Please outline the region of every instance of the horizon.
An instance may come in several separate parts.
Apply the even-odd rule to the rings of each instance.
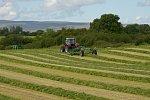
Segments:
[[[12,20],[0,20],[1,21],[6,21],[19,22],[60,22],[73,23],[81,23],[90,24],[92,22],[80,22],[66,21],[50,21],[52,20],[46,21],[40,21],[36,20],[38,21],[34,20],[27,20],[29,21],[22,20],[18,21]],[[150,23],[120,23],[123,25],[136,24],[143,25],[141,24],[146,24],[150,25]]]

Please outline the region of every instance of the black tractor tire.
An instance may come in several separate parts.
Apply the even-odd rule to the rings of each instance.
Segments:
[[[63,45],[60,49],[61,54],[62,53],[65,52],[65,47]]]
[[[97,50],[93,50],[92,53],[92,54],[97,55]]]
[[[84,55],[84,51],[80,51],[80,56],[83,57]]]
[[[65,51],[66,53],[69,52],[69,47],[65,47]]]

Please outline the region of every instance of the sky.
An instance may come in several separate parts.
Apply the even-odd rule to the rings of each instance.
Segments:
[[[91,22],[96,18],[100,18],[101,15],[111,13],[119,16],[121,20],[118,20],[124,24],[138,23],[139,24],[150,24],[150,0],[0,0],[0,20],[5,20],[24,21],[61,21],[80,22]]]

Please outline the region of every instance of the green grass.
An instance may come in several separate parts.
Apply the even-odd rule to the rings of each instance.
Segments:
[[[78,74],[83,75],[81,74],[86,75],[99,76],[107,79],[108,78],[117,79],[118,81],[125,80],[129,82],[131,81],[138,84],[148,85],[150,82],[150,76],[149,78],[150,72],[150,57],[146,57],[141,55],[137,55],[133,56],[132,54],[129,54],[121,52],[115,52],[110,50],[114,50],[127,51],[137,52],[149,55],[150,53],[146,51],[147,52],[140,50],[131,50],[125,49],[128,47],[120,48],[109,48],[101,50],[100,52],[116,56],[133,58],[138,59],[137,61],[131,61],[127,59],[123,59],[111,58],[103,56],[98,56],[88,55],[91,59],[102,60],[106,61],[107,62],[94,61],[86,59],[87,58],[83,59],[77,58],[80,56],[73,57],[65,53],[61,54],[58,47],[51,48],[45,49],[38,49],[16,50],[12,50],[0,51],[1,54],[5,54],[9,56],[6,56],[0,55],[0,59],[5,61],[6,62],[14,62],[14,65],[6,65],[0,64],[0,69],[5,70],[7,70],[11,72],[19,73],[27,75],[30,77],[31,76],[42,78],[61,82],[66,84],[66,83],[78,85],[85,86],[92,88],[102,89],[106,90],[119,92],[124,93],[139,95],[145,97],[150,97],[150,89],[146,89],[130,85],[131,86],[123,85],[119,85],[116,83],[108,83],[85,79],[72,78],[68,75],[69,76],[62,76],[55,74],[53,74],[53,72],[48,73],[39,71],[29,70],[22,67],[19,67],[15,66],[15,63],[20,64],[50,69],[64,71]],[[1,76],[0,78],[0,82],[3,83],[22,88],[34,90],[59,96],[66,97],[70,99],[80,100],[84,100],[91,99],[93,100],[106,99],[99,97],[88,94],[83,93],[75,92],[72,90],[67,90],[59,88],[53,87],[45,86],[38,84],[28,83],[18,80],[11,79]],[[23,58],[30,61],[27,61],[19,59],[19,58]],[[148,62],[140,62],[139,60],[145,60]],[[19,57],[18,59],[16,58],[10,57],[12,56]],[[139,46],[142,48],[147,48],[144,46]],[[113,63],[108,63],[110,62],[115,62]]]
[[[145,70],[150,70],[150,67],[145,65],[144,66],[142,65],[129,65],[115,64],[116,63],[112,64],[104,62],[99,62],[86,60],[82,59],[82,60],[80,59],[71,57],[67,55],[63,55],[57,54],[56,53],[45,50],[25,50],[21,51],[16,51],[21,53],[24,54],[28,54],[36,56],[43,58],[50,59],[50,60],[52,59],[58,61],[59,61],[61,62],[59,63],[66,62],[71,66],[75,66],[73,65],[87,68],[92,68],[96,69],[107,68],[109,69],[110,67],[115,68],[119,68],[130,69]],[[56,58],[52,57],[48,57],[44,55],[43,56],[39,54],[41,54],[52,55],[58,57],[58,58]],[[13,54],[13,51],[8,51],[8,52],[3,52],[1,53],[11,54],[9,55]],[[67,61],[71,59],[73,61]],[[60,60],[59,58],[61,58],[63,59]],[[55,63],[55,64],[59,64],[57,63],[59,62]],[[67,62],[71,62],[70,64]],[[96,58],[99,59],[99,58],[100,57]],[[12,53],[8,53],[10,52]],[[54,63],[53,61],[52,63]],[[63,65],[65,65],[64,63]],[[14,52],[15,54],[15,51]]]
[[[0,36],[0,42],[1,40],[2,39],[6,36]]]
[[[19,100],[21,99],[16,99],[16,98],[5,95],[4,95],[0,93],[0,100]],[[13,91],[12,90],[12,92],[13,92]]]
[[[17,67],[2,65],[1,63],[0,68],[1,69],[3,69],[19,73],[21,73],[34,76],[42,78],[44,78],[57,81],[65,82],[74,84],[79,85],[81,85],[93,87],[103,89],[117,91],[122,92],[135,94],[149,96],[150,98],[150,91],[148,88],[147,90],[145,89],[136,88],[125,86],[121,86],[109,84],[107,84],[100,82],[96,82],[83,80],[77,79],[66,77],[58,76],[44,73],[31,70],[29,70],[18,68]]]
[[[21,87],[19,88],[29,89],[41,92],[55,95],[65,97],[70,99],[79,100],[109,100],[105,98],[104,98],[91,95],[90,94],[80,93],[73,91],[65,90],[61,88],[57,88],[50,86],[41,85],[30,83],[25,82],[17,80],[4,77],[0,76],[0,82],[3,83],[8,84],[14,86]]]
[[[64,66],[65,67],[61,66],[62,67],[58,66],[53,66],[55,65],[51,66],[46,64],[39,64],[26,61],[21,61],[22,63],[26,63],[27,64],[28,63],[30,65],[41,66],[49,68],[54,69],[60,70],[73,72],[85,74],[91,75],[98,76],[106,77],[119,79],[124,80],[136,81],[139,82],[150,83],[150,78],[139,77],[133,76],[129,76],[120,74],[116,74],[101,72],[92,71],[81,69],[73,68],[69,67],[71,68],[68,67],[68,68]],[[16,60],[16,62],[19,62],[19,60]],[[2,56],[1,58],[3,58]]]

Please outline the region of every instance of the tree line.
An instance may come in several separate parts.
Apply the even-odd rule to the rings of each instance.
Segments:
[[[110,14],[105,14],[98,18],[94,19],[93,22],[90,23],[90,27],[89,29],[83,28],[83,29],[63,28],[60,30],[55,31],[51,29],[47,29],[46,31],[41,30],[37,30],[37,31],[32,33],[23,31],[23,30],[20,26],[14,27],[14,26],[9,28],[11,29],[5,28],[0,29],[0,35],[4,35],[5,37],[0,42],[0,49],[8,49],[12,47],[12,45],[20,45],[21,48],[42,48],[49,47],[57,45],[62,45],[64,42],[65,38],[70,37],[72,37],[77,38],[77,42],[81,45],[88,46],[107,47],[116,47],[121,46],[125,44],[133,44],[138,45],[143,44],[145,43],[150,44],[150,26],[147,24],[131,24],[124,26],[122,24],[119,20],[120,19],[118,15]],[[26,36],[30,36],[34,34],[35,38],[30,38]]]

